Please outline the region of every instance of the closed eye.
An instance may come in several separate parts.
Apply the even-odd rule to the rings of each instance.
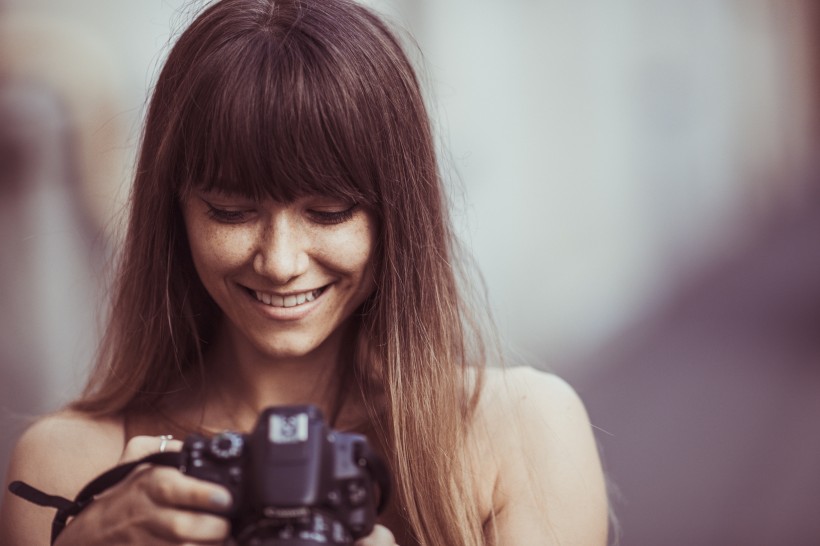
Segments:
[[[308,212],[313,221],[320,224],[329,225],[339,224],[347,221],[351,219],[358,205],[359,204],[354,204],[345,210],[337,211],[332,210],[310,209]]]
[[[208,207],[207,213],[209,217],[221,223],[234,224],[242,223],[249,219],[251,211],[243,210],[221,209],[214,206],[208,203],[206,203]]]

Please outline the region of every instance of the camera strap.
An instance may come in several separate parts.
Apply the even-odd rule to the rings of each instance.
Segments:
[[[60,496],[48,494],[22,481],[13,481],[9,486],[9,492],[40,506],[56,508],[57,512],[52,523],[51,544],[53,544],[66,525],[69,518],[76,516],[92,502],[96,496],[120,482],[138,466],[144,464],[150,464],[175,467],[179,468],[181,461],[181,454],[177,452],[164,452],[151,454],[139,460],[119,465],[101,474],[86,485],[76,496],[73,501]]]

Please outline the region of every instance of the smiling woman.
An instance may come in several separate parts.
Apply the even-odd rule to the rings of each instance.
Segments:
[[[184,198],[182,208],[193,262],[202,284],[227,318],[219,339],[231,340],[235,351],[245,342],[263,358],[314,360],[316,351],[330,351],[327,356],[338,354],[343,324],[373,291],[375,286],[372,267],[376,230],[373,214],[360,206],[336,199],[317,196],[300,197],[290,203],[280,203],[269,198],[258,202],[221,193],[195,192]]]
[[[371,10],[346,0],[221,0],[208,6],[179,38],[163,68],[150,103],[131,200],[130,218],[108,330],[84,395],[63,412],[41,419],[20,440],[8,477],[70,499],[97,474],[117,463],[183,447],[166,435],[212,434],[226,429],[249,432],[267,407],[312,404],[319,408],[334,428],[363,435],[386,462],[396,490],[370,535],[360,539],[356,546],[426,545],[601,544],[607,540],[607,502],[599,460],[584,408],[571,388],[555,377],[528,369],[485,369],[487,364],[501,364],[483,300],[472,295],[451,230],[428,118],[415,75],[395,36]],[[224,488],[173,469],[144,465],[88,505],[59,535],[57,544],[222,544],[230,539],[230,508],[241,503]],[[0,513],[0,543],[47,544],[51,512],[7,495]],[[318,544],[310,536],[297,544]],[[271,517],[269,505],[258,517]]]

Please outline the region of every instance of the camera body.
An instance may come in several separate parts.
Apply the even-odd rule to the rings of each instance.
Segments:
[[[223,485],[231,492],[234,502],[231,513],[232,535],[239,545],[308,546],[318,544],[349,545],[372,531],[378,514],[386,503],[390,484],[384,465],[370,449],[364,436],[331,430],[325,423],[319,410],[314,405],[269,407],[260,416],[253,431],[247,435],[228,431],[209,437],[191,435],[186,438],[181,455],[181,470],[188,475]]]

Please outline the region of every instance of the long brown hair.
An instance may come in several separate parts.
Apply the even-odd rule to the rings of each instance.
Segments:
[[[464,445],[481,380],[485,355],[476,315],[468,310],[428,118],[414,71],[394,34],[372,11],[346,0],[222,0],[205,9],[179,38],[162,69],[150,103],[132,193],[131,211],[109,325],[95,372],[76,409],[97,414],[126,413],[161,400],[180,379],[207,378],[203,356],[221,314],[200,283],[192,264],[178,198],[192,187],[212,188],[286,201],[303,194],[334,195],[354,200],[373,210],[380,227],[375,260],[376,290],[354,317],[356,341],[348,372],[364,395],[371,422],[386,450],[398,487],[398,505],[420,545],[482,544],[481,522],[467,475]]]

